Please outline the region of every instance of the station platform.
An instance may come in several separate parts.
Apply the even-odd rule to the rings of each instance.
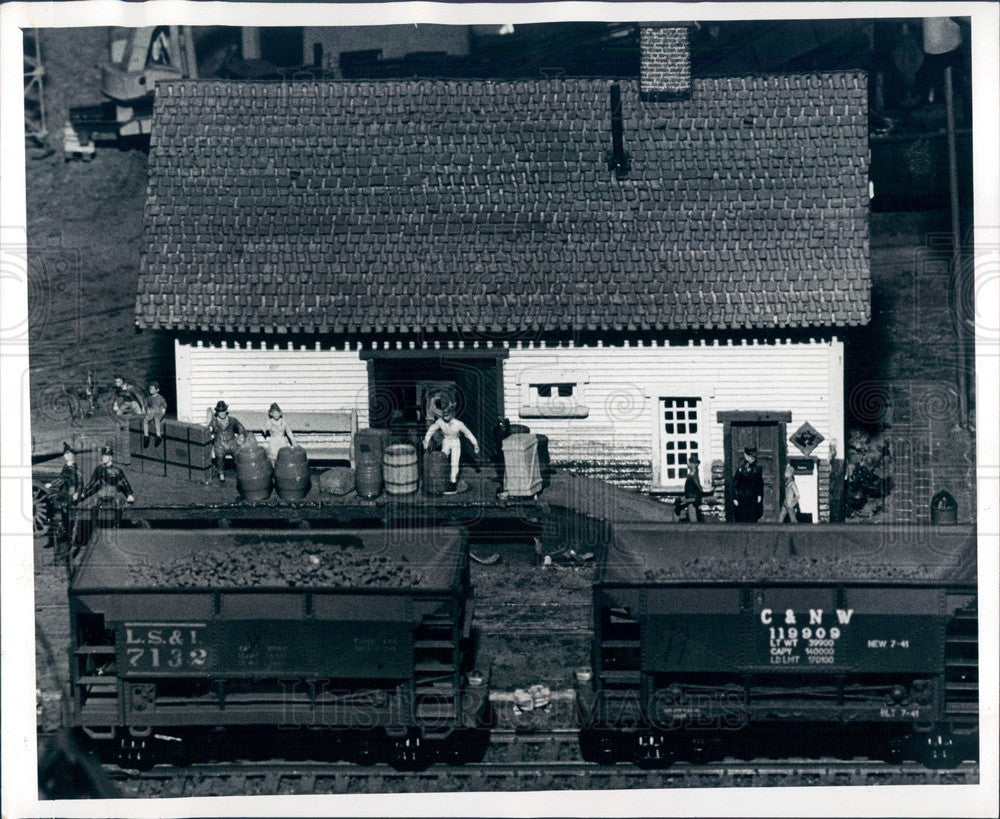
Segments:
[[[420,491],[404,495],[382,494],[373,499],[365,498],[353,491],[345,495],[323,494],[318,487],[322,468],[313,469],[310,489],[302,500],[283,500],[274,491],[267,500],[248,502],[239,495],[235,473],[230,471],[224,484],[215,479],[208,484],[136,471],[122,465],[133,489],[135,503],[122,507],[123,520],[142,526],[216,525],[307,525],[340,524],[363,521],[434,522],[443,525],[467,525],[484,520],[511,519],[537,522],[554,511],[567,511],[610,523],[619,520],[658,523],[674,523],[673,507],[603,481],[556,469],[539,494],[533,497],[507,497],[502,491],[502,479],[493,467],[485,467],[478,471],[464,467],[461,478],[469,489],[454,495],[429,496]],[[90,500],[79,507],[84,512],[90,505]]]

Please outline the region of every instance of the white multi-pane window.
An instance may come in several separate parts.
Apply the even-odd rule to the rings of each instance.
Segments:
[[[660,478],[663,485],[682,483],[687,475],[687,465],[690,455],[699,454],[699,443],[701,439],[700,424],[701,398],[690,397],[661,397],[658,402],[659,410],[659,435],[661,451]]]

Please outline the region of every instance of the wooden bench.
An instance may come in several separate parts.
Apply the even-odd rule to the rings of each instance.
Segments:
[[[358,428],[357,412],[353,410],[331,410],[327,411],[288,411],[283,413],[283,417],[295,437],[296,443],[306,449],[311,460],[347,460],[353,469],[355,462],[353,440]],[[263,446],[265,442],[262,433],[266,426],[268,415],[267,411],[255,411],[230,408],[230,416],[236,418]],[[212,408],[208,408],[207,418],[211,418]]]

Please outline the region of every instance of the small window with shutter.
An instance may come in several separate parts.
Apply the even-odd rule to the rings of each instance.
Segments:
[[[587,417],[589,410],[584,402],[583,395],[586,377],[575,371],[547,370],[538,370],[522,374],[521,382],[522,400],[519,415],[523,418],[578,418]]]

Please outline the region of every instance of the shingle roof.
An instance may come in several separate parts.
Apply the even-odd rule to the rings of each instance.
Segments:
[[[619,181],[610,170],[609,80],[312,82],[268,84],[186,80],[157,85],[143,251],[136,316],[139,327],[254,332],[371,333],[774,328],[865,324],[869,311],[866,82],[860,72],[695,80],[690,101],[640,103],[637,82],[621,82],[628,177]]]

